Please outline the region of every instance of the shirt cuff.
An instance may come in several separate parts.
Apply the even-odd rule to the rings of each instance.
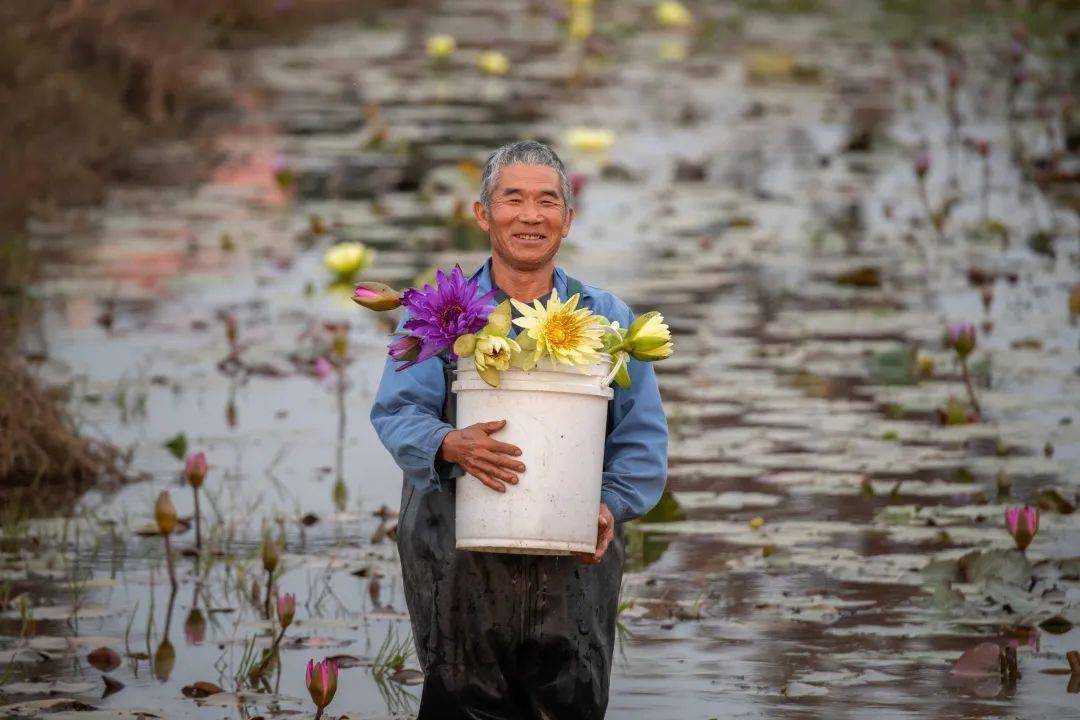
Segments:
[[[608,489],[602,489],[601,494],[601,503],[607,506],[617,524],[622,523],[632,515],[628,504],[613,491]]]

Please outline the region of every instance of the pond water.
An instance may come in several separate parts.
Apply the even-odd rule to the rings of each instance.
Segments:
[[[586,183],[562,263],[575,275],[665,314],[676,337],[676,357],[657,366],[672,433],[669,493],[650,517],[625,527],[630,555],[609,713],[611,718],[810,717],[1080,717],[1064,656],[1080,639],[1080,515],[1044,509],[1038,535],[1024,557],[1004,529],[1003,510],[1052,489],[1074,506],[1080,482],[1080,333],[1067,305],[1078,262],[1076,155],[1066,151],[1062,124],[1030,82],[1010,91],[1008,62],[1023,64],[1032,77],[1054,78],[1057,60],[1037,53],[1038,35],[1019,60],[1009,53],[1010,23],[985,19],[956,34],[897,35],[922,16],[884,14],[864,3],[697,3],[692,30],[662,29],[647,2],[596,3],[597,29],[607,37],[584,48],[566,40],[552,3],[439,2],[422,15],[388,10],[376,26],[344,22],[293,46],[264,48],[230,60],[241,117],[213,140],[218,170],[194,187],[115,187],[102,208],[32,225],[43,274],[34,289],[41,311],[23,335],[43,377],[68,388],[71,409],[85,430],[131,450],[138,483],[92,490],[54,517],[27,519],[6,511],[0,572],[0,711],[12,715],[214,717],[275,717],[310,711],[302,671],[310,657],[343,656],[342,677],[331,715],[407,718],[419,702],[413,676],[387,667],[416,668],[393,542],[387,536],[400,493],[400,474],[366,420],[385,354],[387,324],[357,309],[327,275],[321,256],[333,241],[360,240],[377,251],[366,277],[404,286],[433,267],[478,266],[484,247],[454,213],[475,194],[476,163],[500,143],[528,136],[551,140]],[[202,497],[204,553],[177,557],[179,591],[171,593],[160,536],[143,533],[159,491],[169,489],[182,517],[194,509],[169,442],[180,435],[211,464]],[[264,574],[259,553],[264,532],[285,542],[277,588],[297,594],[297,618],[261,683],[244,679],[274,631],[263,615]],[[936,411],[966,391],[941,329],[957,319],[978,323],[979,346],[970,360],[983,415],[979,422],[943,426]],[[949,673],[960,654],[984,640],[1017,647],[1021,677],[960,679]],[[564,135],[573,126],[607,127],[617,140],[604,155],[568,146]],[[506,77],[483,77],[473,57],[495,37],[512,62]],[[434,32],[453,33],[460,49],[447,65],[434,69],[421,44]],[[347,349],[339,371],[320,379],[313,362],[333,346],[334,323],[346,327]],[[102,671],[86,657],[99,646],[119,652],[120,664]],[[1054,157],[1066,181],[1032,181],[1030,174]],[[228,691],[192,700],[181,691],[200,680]],[[922,186],[911,165],[919,149],[931,159]],[[940,232],[926,217],[949,204]],[[182,551],[195,544],[189,530],[173,540]],[[949,67],[965,72],[950,92]],[[935,368],[920,376],[916,352]]]

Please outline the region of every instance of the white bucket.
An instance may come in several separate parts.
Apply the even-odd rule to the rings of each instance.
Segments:
[[[519,447],[526,472],[520,473],[518,485],[507,484],[505,493],[496,492],[470,475],[459,478],[456,484],[456,548],[466,550],[522,554],[555,555],[595,551],[602,478],[608,401],[613,397],[613,389],[601,384],[608,371],[607,363],[594,366],[588,374],[569,368],[553,370],[543,365],[527,373],[514,368],[502,373],[498,389],[485,384],[470,361],[458,370],[452,389],[457,395],[457,428],[464,428],[476,423],[506,420],[506,426],[493,437]]]

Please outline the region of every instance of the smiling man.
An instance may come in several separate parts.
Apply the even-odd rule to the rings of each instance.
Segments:
[[[425,681],[418,720],[538,720],[603,718],[606,709],[624,553],[620,523],[643,515],[658,502],[666,481],[668,428],[651,364],[630,360],[631,389],[616,388],[609,406],[596,553],[572,558],[455,551],[454,490],[457,482],[479,482],[515,501],[505,486],[517,484],[523,467],[519,449],[496,439],[505,422],[499,418],[456,430],[451,364],[433,359],[395,373],[395,363],[388,359],[370,416],[378,435],[404,472],[398,543],[408,608]],[[480,200],[473,205],[476,219],[491,241],[491,258],[475,273],[481,294],[496,289],[496,300],[546,301],[554,290],[563,299],[580,293],[582,305],[628,328],[634,316],[627,305],[611,293],[579,282],[554,265],[557,252],[573,223],[569,183],[562,162],[550,148],[538,142],[518,142],[497,149],[485,163]]]

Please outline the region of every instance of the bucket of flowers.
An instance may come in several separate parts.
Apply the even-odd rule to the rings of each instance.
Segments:
[[[526,469],[517,485],[508,486],[506,495],[493,492],[478,481],[456,484],[456,545],[458,549],[525,554],[593,553],[596,545],[596,519],[599,511],[608,404],[614,395],[612,384],[630,387],[629,359],[656,362],[672,355],[671,333],[659,312],[640,314],[628,328],[580,306],[579,294],[562,300],[554,290],[546,304],[536,300],[530,305],[511,299],[495,305],[493,292],[480,295],[476,280],[466,280],[459,266],[449,273],[437,272],[435,285],[401,292],[381,283],[367,282],[357,284],[353,300],[370,310],[385,311],[404,306],[409,315],[389,347],[389,355],[399,363],[398,371],[439,356],[458,365],[451,389],[455,394],[457,428],[501,418],[507,421],[498,439],[519,446]]]

